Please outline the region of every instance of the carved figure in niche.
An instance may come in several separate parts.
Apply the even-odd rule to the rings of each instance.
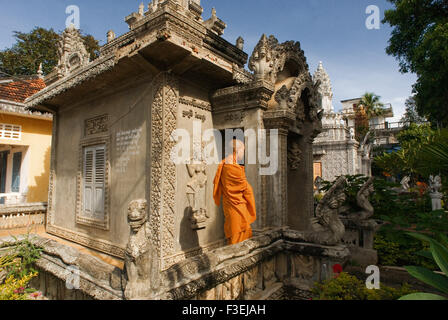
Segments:
[[[325,195],[319,203],[316,209],[316,217],[311,219],[311,227],[314,232],[304,234],[304,240],[307,241],[325,245],[335,245],[340,243],[345,232],[345,228],[339,217],[339,208],[343,205],[346,200],[346,196],[344,192],[344,187],[346,183],[345,177],[339,177],[335,183]]]
[[[287,156],[289,165],[290,165],[291,170],[296,170],[298,169],[302,159],[302,152],[300,149],[299,145],[296,141],[292,141],[289,146]]]
[[[264,33],[261,39],[255,48],[251,57],[249,61],[249,69],[254,72],[256,80],[262,79],[267,80],[271,80],[271,74],[273,70],[274,65],[273,64],[273,59],[270,46],[269,47],[268,39]]]
[[[127,277],[127,281],[124,294],[127,300],[131,300],[148,299],[151,295],[151,271],[152,261],[155,257],[153,254],[150,239],[150,229],[147,212],[147,200],[134,200],[129,204],[128,211],[128,222],[131,228],[131,233],[125,253],[125,268]]]
[[[191,221],[192,229],[196,230],[198,229],[202,229],[206,227],[206,222],[209,217],[207,213],[206,204],[206,185],[207,181],[206,168],[206,164],[204,162],[197,164],[187,164],[187,169],[189,174],[191,178],[187,185],[187,196],[191,210]]]
[[[374,213],[374,209],[369,200],[370,195],[375,191],[373,183],[374,181],[374,177],[371,177],[361,188],[357,194],[357,204],[361,210],[361,211],[354,213],[348,215],[348,218],[358,220],[365,220],[370,218]]]

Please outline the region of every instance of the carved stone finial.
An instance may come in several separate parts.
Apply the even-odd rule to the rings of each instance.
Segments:
[[[319,62],[319,65],[313,77],[313,81],[316,85],[319,81],[318,91],[322,98],[322,106],[325,112],[330,113],[334,112],[334,108],[332,103],[333,95],[331,82],[330,78],[328,74],[324,68],[322,62]]]
[[[241,36],[237,38],[236,42],[236,46],[238,49],[243,51],[244,47],[244,40]]]
[[[249,69],[254,72],[256,80],[264,79],[265,80],[271,80],[271,76],[273,69],[273,65],[271,48],[269,44],[268,40],[265,34],[263,34],[260,40],[254,50],[250,58],[249,63]]]
[[[39,65],[39,67],[37,73],[38,77],[41,79],[45,78],[44,77],[43,70],[43,66],[41,62]]]
[[[109,43],[113,41],[116,37],[116,35],[114,31],[113,30],[109,30],[107,33],[107,43]]]
[[[90,58],[80,34],[73,24],[64,31],[60,40],[58,44],[58,66],[56,67],[58,71],[59,77],[63,77],[69,74],[74,70],[86,65],[90,62]]]
[[[222,20],[217,17],[215,8],[212,9],[212,14],[211,18],[204,22],[204,24],[207,28],[211,30],[220,36],[223,35],[224,31],[224,30],[227,26]]]
[[[139,6],[138,13],[140,16],[144,16],[144,9],[145,7],[143,1]]]

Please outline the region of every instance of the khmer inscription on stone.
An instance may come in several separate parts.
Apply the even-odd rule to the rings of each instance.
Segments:
[[[121,173],[125,173],[127,170],[129,162],[131,159],[139,155],[141,146],[139,143],[142,135],[142,128],[125,131],[118,132],[116,135],[116,150],[119,155],[116,168],[117,172]]]

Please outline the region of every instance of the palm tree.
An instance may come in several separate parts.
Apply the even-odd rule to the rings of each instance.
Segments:
[[[367,92],[361,97],[361,101],[358,104],[358,108],[360,108],[364,109],[364,110],[367,115],[368,119],[370,119],[376,116],[380,116],[385,113],[384,112],[384,108],[383,110],[384,105],[380,100],[381,97],[377,95],[374,93]]]

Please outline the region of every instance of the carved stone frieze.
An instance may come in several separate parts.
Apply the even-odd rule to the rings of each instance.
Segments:
[[[88,136],[103,133],[107,133],[109,129],[108,125],[109,117],[108,115],[101,115],[103,116],[96,117],[85,121],[85,135]]]

